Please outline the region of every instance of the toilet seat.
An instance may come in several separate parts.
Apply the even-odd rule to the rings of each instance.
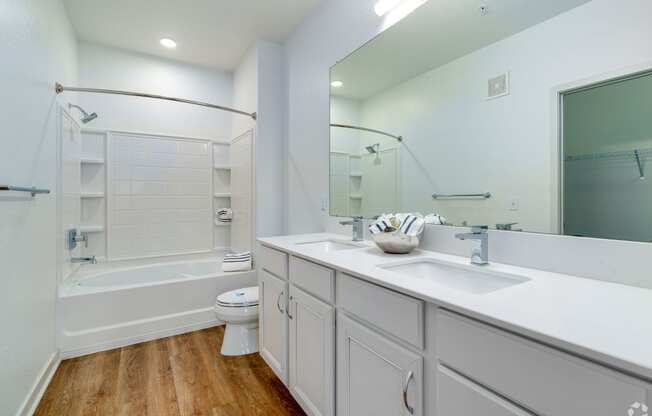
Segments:
[[[246,308],[256,306],[259,304],[258,290],[257,286],[256,286],[233,290],[222,294],[217,297],[216,305],[225,308]]]

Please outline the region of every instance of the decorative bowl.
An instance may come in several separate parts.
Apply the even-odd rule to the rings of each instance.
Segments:
[[[372,237],[377,246],[386,253],[395,254],[408,254],[419,246],[419,236],[409,236],[400,231],[391,232],[372,234]]]

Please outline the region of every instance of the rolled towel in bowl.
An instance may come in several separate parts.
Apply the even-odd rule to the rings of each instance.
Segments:
[[[222,268],[224,272],[247,271],[252,270],[252,256],[250,251],[246,251],[239,253],[229,253],[224,256]]]

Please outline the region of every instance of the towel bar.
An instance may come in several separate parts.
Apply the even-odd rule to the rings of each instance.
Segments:
[[[21,187],[6,185],[0,185],[0,191],[8,191],[25,192],[29,192],[33,198],[36,194],[49,194],[51,190],[45,189],[41,189],[34,187]]]
[[[445,199],[456,198],[478,198],[487,199],[491,198],[491,193],[487,192],[486,193],[476,194],[440,194],[434,193],[432,196],[433,199],[440,199],[447,198]]]

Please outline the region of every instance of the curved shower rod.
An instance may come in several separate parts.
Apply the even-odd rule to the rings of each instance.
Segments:
[[[64,86],[59,83],[55,83],[55,90],[58,95],[64,91],[83,92],[122,95],[164,100],[189,104],[212,108],[220,110],[248,116],[255,120],[257,119],[257,113],[250,113],[232,108],[204,102],[179,98],[159,95],[136,92],[125,91],[105,89],[72,87]]]
[[[335,127],[351,129],[365,131],[375,133],[396,139],[398,142],[402,142],[404,137],[395,135],[379,130],[373,129],[357,126],[342,124],[331,123],[330,125],[331,127]]]

